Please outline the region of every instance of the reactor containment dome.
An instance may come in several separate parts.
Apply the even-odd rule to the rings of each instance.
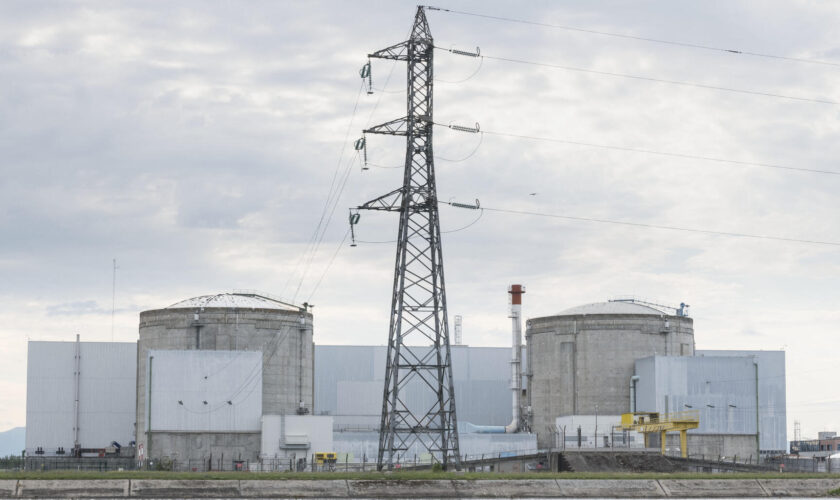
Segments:
[[[190,460],[256,460],[260,451],[261,420],[264,415],[302,414],[311,413],[314,398],[313,371],[313,317],[308,305],[298,307],[263,294],[251,292],[236,292],[195,297],[178,302],[166,308],[141,312],[137,356],[137,453],[151,459]]]
[[[610,301],[572,307],[554,315],[529,319],[526,324],[528,394],[531,428],[538,436],[538,446],[545,447],[551,444],[548,429],[553,429],[557,417],[573,415],[619,415],[634,410],[630,395],[636,360],[655,355],[678,356],[694,356],[693,320],[684,314],[684,309],[662,310],[631,301]]]

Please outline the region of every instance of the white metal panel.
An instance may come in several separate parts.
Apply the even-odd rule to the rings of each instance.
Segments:
[[[104,448],[114,441],[125,445],[133,439],[136,395],[136,343],[80,342],[79,441],[82,448]],[[52,454],[61,446],[69,455],[74,443],[73,421],[74,417],[74,370],[75,342],[44,342],[32,341],[28,347],[26,450],[32,454],[37,447],[42,447],[46,454]]]
[[[268,458],[281,458],[291,456],[310,456],[314,453],[321,452],[334,452],[333,435],[333,417],[329,416],[297,415],[264,415],[262,419],[262,436],[260,456]],[[280,443],[284,441],[289,443],[294,442],[302,447],[296,448],[282,448]]]
[[[381,415],[386,346],[333,346],[315,345],[315,412],[339,416],[359,415],[377,416]],[[458,420],[483,425],[505,425],[510,422],[512,413],[509,376],[510,370],[510,347],[486,347],[452,346],[452,362]],[[427,409],[435,401],[421,382],[402,387],[401,397],[410,407]],[[429,347],[414,347],[415,351],[419,356],[428,351]],[[337,418],[336,424],[346,419]]]
[[[759,376],[758,390],[759,396],[760,422],[760,446],[763,451],[775,451],[783,454],[787,449],[786,391],[785,352],[780,350],[757,351],[753,350],[698,350],[696,356],[724,356],[733,357],[746,356],[755,360],[758,364]]]
[[[653,411],[664,413],[695,411],[699,414],[699,428],[688,431],[693,434],[755,434],[756,410],[755,372],[752,357],[734,357],[714,356],[698,357],[676,356],[655,356],[636,361],[636,373],[640,378],[637,388],[638,411]]]
[[[152,431],[219,432],[250,432],[259,431],[261,427],[260,419],[262,412],[262,354],[256,351],[162,350],[149,350],[149,371],[151,394],[146,395],[151,418],[147,419]]]
[[[80,442],[83,447],[104,447],[114,441],[127,446],[134,438],[134,424],[136,417],[136,343],[95,342],[83,343],[81,345],[80,390]]]

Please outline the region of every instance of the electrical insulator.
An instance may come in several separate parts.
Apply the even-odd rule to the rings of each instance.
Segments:
[[[363,137],[358,139],[354,142],[354,149],[357,151],[362,151],[363,163],[362,170],[368,170],[367,163],[368,163],[367,154],[366,143],[366,139],[367,138]]]
[[[358,223],[360,219],[360,215],[358,212],[354,213],[351,208],[349,217],[349,221],[351,234],[351,247],[356,247],[357,245],[355,239],[355,235],[354,226]]]
[[[476,133],[480,132],[480,127],[478,122],[476,122],[474,127],[468,127],[457,125],[451,124],[447,127],[453,130],[471,133]]]
[[[368,62],[361,68],[359,72],[360,76],[363,80],[366,80],[367,94],[373,94],[372,82],[371,69],[371,63],[369,59]]]
[[[461,55],[469,57],[480,57],[480,48],[476,46],[476,50],[474,53],[472,52],[463,51],[455,49],[450,49],[449,52],[454,54]]]

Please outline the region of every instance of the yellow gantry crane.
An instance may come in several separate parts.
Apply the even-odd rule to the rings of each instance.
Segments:
[[[649,448],[649,434],[656,432],[660,433],[661,453],[665,456],[666,448],[666,436],[668,432],[679,432],[681,456],[687,459],[687,430],[697,428],[699,424],[699,413],[697,410],[662,414],[655,412],[639,412],[622,414],[621,426],[623,430],[632,430],[643,434],[645,448]]]

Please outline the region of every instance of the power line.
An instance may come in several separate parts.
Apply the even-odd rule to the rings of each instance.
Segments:
[[[823,104],[838,105],[840,102],[824,99],[793,96],[783,94],[726,87],[686,81],[672,80],[650,77],[612,72],[548,63],[505,57],[483,55],[479,57],[505,62],[551,68],[584,73],[646,81],[713,90],[752,95]],[[437,49],[449,52],[448,48],[436,47]]]
[[[287,288],[300,267],[306,260],[310,252],[316,251],[317,247],[316,241],[322,228],[327,229],[324,225],[325,217],[335,192],[338,176],[347,146],[350,132],[352,128],[358,108],[359,103],[364,87],[363,81],[360,86],[357,94],[340,153],[331,181],[327,196],[324,203],[319,220],[307,244],[307,247],[301,255],[294,269],[290,273],[282,290],[280,295],[284,295]]]
[[[766,163],[737,160],[715,157],[674,152],[670,152],[647,149],[594,143],[521,134],[482,130],[482,133],[499,136],[556,143],[595,148],[640,153],[680,158],[758,167],[813,173],[832,175],[840,175],[840,171],[825,170]],[[447,125],[440,123],[434,123],[439,126],[447,127]]]
[[[455,10],[433,7],[427,7],[432,10],[437,10],[457,14],[509,22],[537,26],[546,27],[570,31],[642,41],[699,49],[722,52],[733,54],[775,59],[830,66],[840,67],[840,63],[811,59],[747,51],[738,49],[731,49],[700,44],[667,40],[603,31],[526,20]]]
[[[334,214],[353,169],[353,165],[355,164],[356,156],[350,156],[343,178],[337,193],[332,202],[332,207],[328,216],[327,221],[314,249],[310,256],[300,280],[293,296],[292,303],[296,298],[308,272],[326,233],[327,228]]]
[[[346,240],[350,232],[349,226],[348,228],[324,270],[313,288],[310,293],[307,301],[311,303],[313,297],[315,293],[319,287],[323,279],[327,273],[330,269],[333,263]]]
[[[341,152],[328,195],[318,225],[313,235],[314,243],[310,240],[310,248],[305,252],[302,260],[306,260],[306,264],[296,288],[292,301],[293,303],[296,298],[322,242],[351,173],[355,157],[351,157],[347,164],[343,179],[339,187],[334,191],[336,179],[344,153],[348,144],[349,134],[353,124],[358,106],[359,98],[364,87],[364,81],[362,81],[353,111],[352,117],[347,129]],[[368,124],[382,99],[379,95],[368,117]],[[396,66],[396,61],[392,66],[383,87],[387,88]],[[331,203],[332,208],[324,222],[324,218]]]
[[[704,234],[721,236],[747,238],[810,244],[817,245],[836,246],[840,247],[840,242],[835,242],[801,239],[767,235],[760,235],[745,233],[710,230],[633,222],[608,219],[573,216],[532,211],[495,208],[482,206],[482,209],[494,212],[511,214],[543,217],[577,221],[629,226],[653,229],[659,229]],[[443,203],[452,204],[447,202],[440,202]]]
[[[478,223],[484,215],[483,207],[479,209],[479,213],[477,217],[469,223],[464,226],[460,227],[456,229],[441,231],[441,233],[446,234],[454,233],[462,231],[467,229]],[[356,239],[355,241],[358,243],[371,244],[383,244],[394,243],[398,240],[373,241],[367,240],[362,240]],[[451,203],[445,202],[440,203],[445,203],[451,205]]]

